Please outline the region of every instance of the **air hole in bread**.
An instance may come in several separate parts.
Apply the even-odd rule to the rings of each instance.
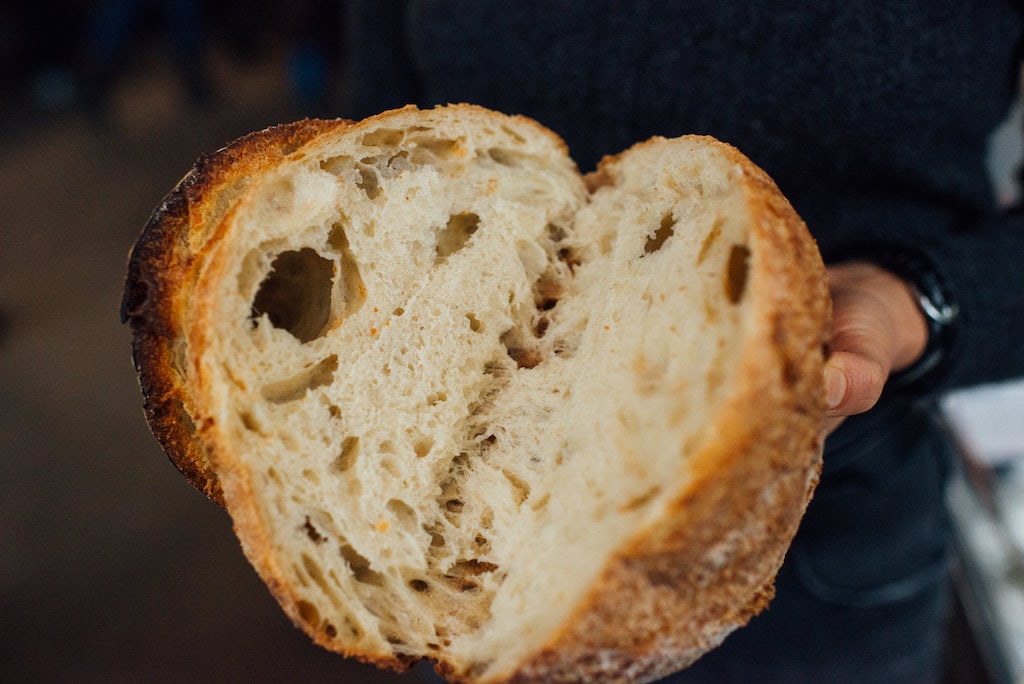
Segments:
[[[364,192],[369,200],[375,200],[381,193],[381,189],[376,171],[372,168],[365,165],[360,164],[356,166],[361,180],[355,184]]]
[[[716,217],[714,223],[702,242],[697,258],[697,264],[700,265],[705,261],[710,253],[712,247],[721,235],[724,223],[723,217]]]
[[[353,156],[343,155],[326,158],[320,162],[320,168],[327,172],[340,177],[347,172],[353,169],[354,160]]]
[[[327,238],[327,244],[330,249],[340,254],[347,254],[351,256],[350,246],[346,230],[347,219],[343,219],[333,224]]]
[[[363,631],[355,622],[352,617],[346,616],[344,618],[344,624],[348,632],[353,640],[357,640],[363,636]]]
[[[402,150],[397,153],[388,157],[387,161],[382,170],[384,178],[392,178],[401,176],[404,172],[411,171],[416,169],[416,164],[411,161],[409,151]],[[419,192],[418,188],[409,188],[410,198]]]
[[[350,436],[345,438],[342,442],[340,454],[333,462],[331,467],[334,472],[341,473],[348,471],[353,467],[360,452],[360,438],[356,436]]]
[[[345,318],[351,316],[361,308],[367,298],[367,290],[362,279],[359,266],[351,249],[344,225],[339,222],[333,225],[328,237],[327,245],[338,254],[340,263],[340,278],[336,273],[333,282],[330,319],[327,326],[332,327]]]
[[[435,250],[436,254],[435,263],[442,263],[450,256],[463,248],[479,227],[480,218],[477,214],[468,212],[451,215],[445,227],[438,231]]]
[[[531,489],[528,482],[506,469],[502,469],[501,472],[511,485],[511,491],[513,501],[518,508],[529,496]]]
[[[306,623],[312,625],[316,625],[320,623],[319,611],[317,610],[316,606],[309,602],[304,600],[300,600],[296,602],[296,607],[302,620]]]
[[[625,512],[635,510],[642,508],[660,494],[661,490],[661,486],[655,486],[647,491],[635,497],[620,507],[620,511]]]
[[[446,546],[446,539],[443,533],[444,529],[441,523],[436,521],[428,525],[424,524],[422,528],[430,537],[430,549],[440,549]]]
[[[503,125],[499,127],[501,131],[512,138],[516,143],[522,144],[526,142],[526,140],[519,132],[508,126]]]
[[[487,154],[492,160],[501,165],[513,168],[519,167],[523,162],[524,155],[504,148],[493,147],[486,150]]]
[[[262,389],[262,396],[271,403],[279,404],[291,402],[301,399],[309,392],[320,387],[328,386],[333,382],[334,374],[338,367],[338,357],[335,353],[318,362],[287,379],[265,385]]]
[[[363,146],[374,147],[396,147],[401,143],[405,136],[405,132],[399,129],[380,128],[366,134],[361,138],[360,142]]]
[[[386,506],[387,510],[392,513],[397,524],[402,528],[406,530],[411,530],[415,529],[418,519],[416,511],[410,506],[403,501],[398,499],[391,499]]]
[[[302,528],[308,538],[316,544],[321,544],[327,541],[326,539],[312,523],[310,520],[309,516],[306,516]]]
[[[472,313],[467,313],[466,317],[468,321],[471,332],[481,332],[483,328],[483,325],[479,319]]]
[[[394,478],[401,478],[401,469],[395,459],[390,457],[382,457],[379,462],[381,468],[387,473]],[[357,479],[356,482],[360,482]]]
[[[426,593],[430,591],[430,587],[429,583],[421,579],[413,579],[408,582],[411,589],[419,593]]]
[[[745,244],[734,244],[730,249],[725,276],[725,292],[730,304],[738,304],[744,295],[749,271],[749,264],[750,250]]]
[[[662,217],[659,227],[647,238],[644,248],[644,256],[648,255],[658,251],[662,248],[666,241],[673,236],[675,232],[674,227],[676,222],[670,211]]]
[[[429,454],[434,445],[434,438],[426,435],[415,440],[413,444],[414,452],[418,458],[423,458]]]
[[[480,583],[476,578],[486,574],[492,573],[499,569],[499,565],[489,562],[480,560],[475,558],[458,560],[445,572],[444,577],[451,585],[455,589],[460,592],[472,591],[479,588]]]
[[[351,545],[346,543],[340,546],[340,553],[351,571],[355,580],[361,583],[380,587],[385,586],[385,577],[380,573],[371,569],[369,560],[354,549]]]
[[[499,339],[505,348],[508,355],[516,364],[518,369],[532,369],[539,365],[543,359],[541,352],[535,347],[527,343],[521,330],[517,327],[513,327],[501,335]]]
[[[549,223],[546,227],[546,231],[547,237],[552,243],[556,243],[560,242],[566,238],[568,234],[565,228],[555,223]]]
[[[422,136],[416,138],[412,138],[408,141],[412,148],[409,159],[415,164],[433,165],[447,161],[454,157],[460,156],[465,153],[464,149],[459,140]]]
[[[250,411],[243,411],[238,414],[245,429],[258,434],[262,434],[263,432],[262,427],[260,423]]]
[[[533,286],[534,304],[538,310],[545,311],[552,309],[565,294],[565,287],[559,275],[552,267],[543,272]]]
[[[500,374],[504,368],[504,366],[499,359],[484,364],[481,371],[483,375],[490,376],[496,376]]]
[[[318,563],[311,557],[307,554],[303,553],[301,557],[303,568],[308,576],[332,602],[336,606],[340,606],[342,603],[334,589],[327,581],[322,569]]]
[[[317,338],[329,322],[331,311],[331,293],[335,262],[323,257],[310,247],[302,249],[282,252],[273,260],[270,272],[260,285],[252,304],[251,313],[253,320],[266,315],[273,327],[285,330],[304,343]]]
[[[564,247],[557,250],[557,258],[569,268],[571,272],[574,272],[577,267],[582,264],[582,261],[577,253],[572,248]],[[606,245],[602,245],[603,253],[607,254],[610,250],[610,244]]]
[[[499,567],[497,564],[480,560],[475,558],[457,561],[450,572],[460,573],[464,575],[480,575],[495,572]]]
[[[328,638],[333,639],[337,636],[337,629],[330,622],[324,622],[323,632]]]
[[[543,359],[542,355],[538,350],[530,348],[521,348],[509,346],[507,349],[509,355],[520,369],[532,369],[539,365]]]

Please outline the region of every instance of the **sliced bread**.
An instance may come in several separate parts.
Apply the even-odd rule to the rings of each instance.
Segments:
[[[686,666],[767,605],[773,580],[817,481],[823,408],[822,365],[830,309],[823,264],[807,229],[767,175],[732,147],[707,137],[655,138],[603,161],[596,172],[581,176],[561,139],[532,120],[459,104],[425,111],[407,107],[359,122],[306,121],[253,134],[202,160],[157,209],[132,253],[122,312],[134,331],[134,354],[153,431],[176,464],[196,486],[228,509],[246,555],[292,620],[318,643],[346,655],[395,669],[429,658],[454,682],[649,681]]]

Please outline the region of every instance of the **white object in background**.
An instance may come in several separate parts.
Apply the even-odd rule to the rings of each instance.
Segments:
[[[944,413],[952,433],[958,442],[963,459],[963,467],[951,483],[948,500],[962,571],[960,591],[966,612],[993,679],[998,682],[1024,683],[1024,380],[957,392],[946,398],[943,404]]]
[[[1022,199],[1021,183],[1017,173],[1024,161],[1024,104],[1019,94],[1003,122],[990,134],[986,159],[988,172],[998,206],[1006,208],[1018,203]],[[1021,76],[1024,81],[1024,69]]]
[[[1016,459],[1024,459],[1024,380],[989,385],[953,393],[943,401],[944,412],[955,434],[969,452],[971,457],[988,464],[995,464]]]
[[[1021,577],[1020,552],[1011,543],[1005,527],[984,506],[965,478],[956,477],[951,484],[948,499],[959,560],[958,590],[967,618],[991,680],[1000,684],[1024,684],[1024,584]]]

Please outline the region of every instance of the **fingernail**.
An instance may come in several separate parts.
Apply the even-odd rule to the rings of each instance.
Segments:
[[[840,405],[846,394],[847,384],[845,374],[840,369],[833,367],[827,367],[824,374],[827,408],[833,409]]]

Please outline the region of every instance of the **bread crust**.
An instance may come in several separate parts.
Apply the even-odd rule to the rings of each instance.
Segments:
[[[155,209],[129,256],[126,279],[120,309],[121,320],[132,328],[132,357],[144,398],[144,411],[152,432],[178,470],[197,488],[223,508],[223,492],[202,440],[198,438],[191,408],[189,376],[185,362],[185,327],[189,318],[189,295],[205,254],[209,236],[230,209],[228,200],[239,196],[250,178],[270,167],[323,132],[347,126],[349,121],[307,119],[251,133],[200,159]]]

